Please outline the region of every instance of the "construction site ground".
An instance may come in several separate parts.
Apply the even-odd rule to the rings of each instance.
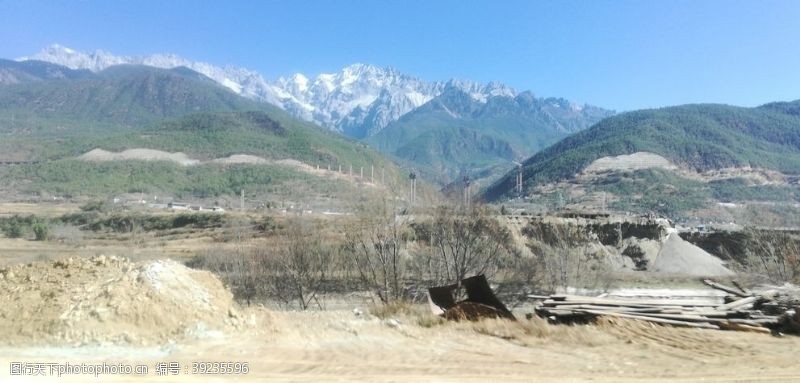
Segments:
[[[262,381],[277,382],[532,382],[646,382],[800,382],[797,352],[800,348],[800,337],[666,327],[628,320],[605,320],[589,325],[551,325],[541,319],[524,320],[525,310],[515,312],[520,321],[438,322],[420,306],[414,312],[378,316],[370,314],[371,307],[362,300],[330,302],[329,310],[303,312],[238,306],[224,287],[208,273],[188,270],[180,263],[213,242],[213,230],[141,239],[89,238],[78,244],[0,238],[0,304],[0,382],[117,382]],[[11,363],[103,364],[145,364],[149,371],[143,376],[117,375],[11,376]],[[249,372],[245,375],[204,375],[191,373],[192,362],[248,362]],[[157,376],[156,364],[178,362],[182,368],[178,375]],[[196,326],[199,319],[209,327]]]
[[[554,326],[538,321],[530,325],[493,320],[476,323],[445,323],[422,328],[411,318],[400,317],[395,320],[381,320],[367,314],[357,316],[350,311],[304,312],[276,312],[253,308],[245,314],[255,313],[258,325],[217,338],[196,340],[184,343],[144,347],[121,346],[55,347],[0,347],[0,381],[92,381],[93,377],[81,376],[26,378],[9,376],[11,362],[78,363],[146,363],[151,370],[147,376],[102,376],[99,381],[260,381],[473,382],[502,381],[508,382],[557,381],[629,382],[648,381],[760,382],[800,381],[796,352],[800,346],[800,337],[776,337],[760,334],[662,327],[627,321],[586,326]],[[155,365],[160,362],[179,362],[183,367],[195,362],[249,362],[250,372],[246,375],[196,375],[182,372],[177,376],[155,376]]]

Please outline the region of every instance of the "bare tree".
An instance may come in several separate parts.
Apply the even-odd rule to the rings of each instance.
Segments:
[[[266,281],[271,296],[281,298],[285,303],[294,302],[303,310],[308,309],[313,303],[322,308],[320,297],[325,291],[325,285],[328,281],[330,272],[334,261],[336,249],[333,245],[324,241],[321,234],[322,230],[308,222],[297,219],[289,222],[286,229],[286,243],[276,252],[272,254],[265,253],[260,263],[266,268],[266,274],[272,277]]]
[[[432,246],[434,258],[429,261],[432,276],[441,282],[457,284],[463,279],[470,275],[485,274],[490,277],[501,267],[506,255],[508,255],[511,243],[510,233],[488,214],[486,210],[480,207],[460,211],[449,207],[441,207],[436,213],[432,223],[430,241]]]
[[[208,270],[217,274],[229,287],[236,298],[242,300],[249,306],[259,296],[263,270],[259,261],[263,257],[255,252],[247,252],[239,247],[232,249],[216,245],[202,250],[187,264],[191,267]]]
[[[296,219],[289,221],[278,237],[279,242],[277,246],[267,248],[262,246],[255,247],[246,241],[247,235],[236,235],[228,246],[215,246],[200,252],[190,264],[191,266],[210,270],[218,273],[231,288],[235,296],[249,305],[256,299],[270,299],[282,305],[294,305],[304,310],[314,305],[322,308],[324,295],[337,254],[337,246],[324,239],[319,228],[311,222]]]
[[[526,227],[523,232],[529,239],[528,246],[535,255],[541,268],[543,287],[550,291],[563,290],[569,287],[580,288],[594,288],[607,289],[611,282],[609,266],[604,261],[602,252],[592,248],[593,239],[588,231],[576,225],[540,222]]]
[[[359,280],[368,288],[376,294],[382,303],[388,303],[401,299],[403,295],[402,284],[406,268],[407,258],[404,254],[408,240],[408,230],[401,217],[396,214],[394,208],[389,206],[385,200],[374,204],[365,204],[354,221],[346,227],[344,250],[347,257]]]
[[[773,282],[800,282],[800,239],[785,231],[750,229],[746,230],[745,258],[744,262],[747,270]]]

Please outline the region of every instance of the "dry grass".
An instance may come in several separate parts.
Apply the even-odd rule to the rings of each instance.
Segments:
[[[418,306],[406,301],[397,301],[386,304],[378,304],[374,305],[369,308],[369,313],[381,319],[388,319],[394,317],[402,316],[406,317],[411,316],[415,316],[419,314],[420,310]]]
[[[533,317],[534,318],[515,321],[500,319],[487,319],[475,322],[465,323],[466,328],[477,333],[507,340],[523,346],[532,346],[548,342],[555,341],[560,343],[594,347],[611,343],[616,339],[594,325],[554,325],[549,323],[544,319]]]
[[[74,213],[80,211],[80,203],[59,203],[51,202],[29,203],[7,202],[0,202],[0,217],[4,216],[23,215],[21,216],[34,215],[45,217],[55,217],[70,213]]]

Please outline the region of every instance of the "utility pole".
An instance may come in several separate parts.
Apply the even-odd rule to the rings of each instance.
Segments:
[[[375,184],[374,183],[374,165],[375,164],[371,165],[371,183]]]
[[[413,207],[415,203],[416,193],[416,178],[417,176],[414,170],[412,170],[409,175],[410,181],[411,192],[410,195],[410,203],[411,207]]]
[[[244,193],[244,189],[241,189],[240,196],[240,209],[243,213],[245,210],[245,206]]]
[[[605,213],[606,211],[606,194],[605,190],[602,194],[602,212]]]
[[[352,164],[350,164],[349,167],[349,176],[353,177],[352,176]]]
[[[360,167],[360,174],[359,178],[363,181],[363,167],[364,166]]]
[[[522,198],[523,194],[523,167],[522,163],[515,161],[510,161],[517,165],[517,171],[515,183],[515,188],[517,192],[518,196],[518,198]]]
[[[464,205],[467,209],[470,207],[471,201],[471,183],[470,179],[468,175],[463,176],[464,190],[463,188],[464,196],[463,194],[464,201]]]

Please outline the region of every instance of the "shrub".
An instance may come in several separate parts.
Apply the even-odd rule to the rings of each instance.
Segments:
[[[21,238],[24,234],[23,226],[19,222],[13,221],[6,226],[3,231],[5,235],[9,238]]]
[[[40,222],[33,223],[32,228],[35,236],[35,240],[39,241],[43,241],[48,239],[49,233],[49,228],[46,222]]]
[[[110,210],[110,204],[105,201],[91,201],[79,207],[82,212],[90,212],[94,211],[98,212],[102,212]]]

